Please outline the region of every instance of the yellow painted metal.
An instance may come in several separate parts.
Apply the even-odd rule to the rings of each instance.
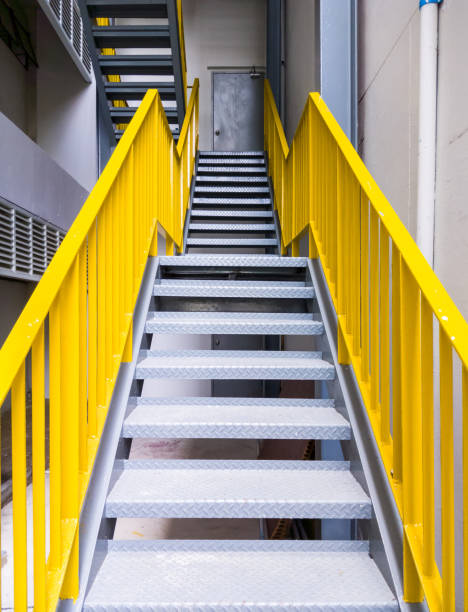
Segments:
[[[453,409],[454,385],[459,384],[452,374],[452,361],[456,356],[462,367],[464,423],[464,516],[468,521],[468,381],[468,325],[318,93],[309,94],[291,146],[287,144],[269,83],[265,80],[264,137],[275,198],[274,206],[280,220],[282,253],[306,230],[310,231],[311,252],[319,257],[338,320],[338,360],[352,365],[401,519],[404,532],[405,600],[416,602],[425,597],[431,611],[454,610],[454,577],[456,573],[454,546],[454,506]],[[434,354],[432,345],[434,324],[439,327],[442,512],[442,574],[437,565],[435,555],[434,457],[437,440],[433,424]],[[465,592],[468,600],[468,527],[464,524]]]
[[[157,254],[157,223],[166,234],[168,242],[180,250],[198,139],[198,84],[195,80],[177,147],[174,142],[158,92],[149,90],[103,172],[0,351],[0,405],[12,391],[13,511],[15,609],[27,610],[26,475],[26,417],[25,366],[28,355],[32,353],[33,494],[34,584],[36,610],[55,610],[60,596],[75,599],[79,593],[79,517],[120,364],[131,359],[132,319],[136,300],[148,257]],[[46,358],[49,362],[50,440],[50,551],[47,561],[45,555],[45,371]],[[46,321],[49,329],[49,343],[43,342]]]

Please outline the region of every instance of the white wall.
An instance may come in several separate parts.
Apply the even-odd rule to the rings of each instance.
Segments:
[[[96,88],[95,83],[89,84],[84,81],[56,34],[45,15],[39,10],[37,16],[37,55],[40,68],[37,72],[37,143],[64,169],[88,191],[92,188],[97,178]]]
[[[209,67],[227,68],[231,67],[240,68],[239,72],[247,70],[253,65],[258,66],[266,66],[266,0],[184,0],[183,9],[188,81],[190,85],[197,76],[200,80],[200,149],[212,150],[212,98],[211,71]]]
[[[284,38],[285,68],[284,72],[285,78],[285,130],[288,141],[291,142],[306,102],[307,94],[311,91],[318,91],[320,87],[319,77],[316,32],[316,0],[285,0],[285,25]]]

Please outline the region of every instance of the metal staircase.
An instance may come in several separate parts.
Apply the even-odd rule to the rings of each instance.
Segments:
[[[319,450],[313,460],[128,460],[132,438],[298,440],[314,440],[318,450],[321,442],[353,444],[353,435],[341,394],[311,274],[309,259],[261,255],[191,254],[157,259],[149,281],[151,295],[143,306],[141,349],[134,359],[134,380],[122,423],[121,436],[103,514],[103,520],[83,609],[89,611],[158,610],[295,610],[398,611],[398,603],[370,554],[370,542],[355,534],[365,533],[374,511],[357,461],[322,459]],[[282,540],[175,540],[141,541],[112,539],[116,520],[123,517],[298,519],[330,520],[348,525],[348,539]],[[241,385],[244,380],[264,380],[263,397],[147,397],[144,383],[150,379],[229,380]],[[162,334],[223,334],[239,338],[256,335],[263,338],[262,350],[201,350],[153,350]],[[298,399],[279,392],[283,380],[315,381],[315,392]],[[282,350],[285,336],[306,336],[309,351]],[[222,199],[226,211],[244,212],[250,208],[231,208],[230,200]],[[257,197],[244,188],[242,201]],[[258,207],[270,204],[267,197]]]
[[[99,92],[105,100],[117,141],[122,135],[125,127],[131,120],[148,89],[158,89],[172,133],[177,141],[185,113],[185,97],[183,57],[184,51],[180,40],[177,4],[174,0],[80,0]],[[98,25],[97,20],[106,20],[107,25]],[[102,52],[106,50],[113,50],[110,54]],[[140,48],[141,54],[135,53]]]
[[[190,214],[188,218],[186,246],[186,250],[192,252],[208,249],[213,252],[251,252],[277,254],[280,248],[279,235],[273,212],[273,196],[267,172],[264,151],[234,152],[220,152],[208,151],[199,153],[196,166]]]

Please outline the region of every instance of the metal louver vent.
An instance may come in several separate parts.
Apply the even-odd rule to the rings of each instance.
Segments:
[[[83,28],[83,24],[79,8],[75,0],[37,0],[45,12],[79,69],[85,79],[90,82],[90,78],[92,67],[89,50],[86,44]]]
[[[0,201],[0,276],[20,278],[27,280],[39,280],[63,239],[65,234],[62,230],[23,210],[3,201]]]

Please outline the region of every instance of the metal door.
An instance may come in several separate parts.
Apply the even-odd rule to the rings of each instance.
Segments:
[[[237,151],[264,150],[263,127],[263,94],[264,78],[257,73],[253,76],[248,73],[213,73],[212,81],[213,97],[213,150],[220,151]]]

